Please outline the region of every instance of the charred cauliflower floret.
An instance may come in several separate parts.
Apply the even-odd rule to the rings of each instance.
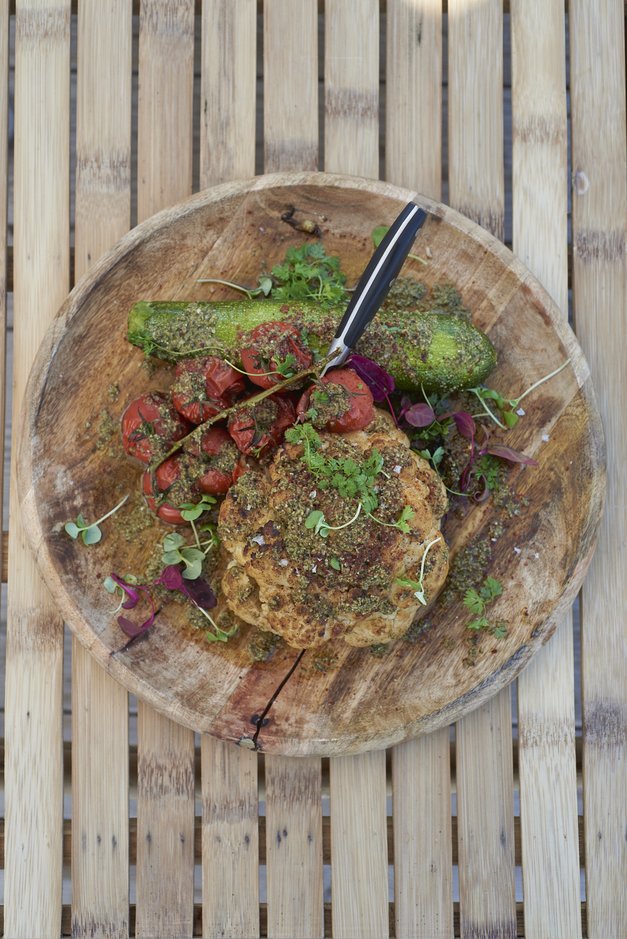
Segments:
[[[342,435],[297,428],[264,471],[246,473],[229,491],[220,510],[219,533],[226,556],[221,588],[228,608],[241,619],[280,636],[294,648],[309,648],[342,636],[349,645],[365,646],[398,638],[428,610],[442,586],[448,571],[448,551],[439,527],[448,503],[442,482],[426,461],[410,450],[408,440],[383,412],[379,412],[367,430]]]

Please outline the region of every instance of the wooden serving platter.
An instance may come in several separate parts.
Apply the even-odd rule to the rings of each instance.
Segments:
[[[252,662],[246,630],[226,645],[208,643],[179,604],[164,605],[147,637],[120,653],[125,641],[102,581],[112,571],[122,575],[134,571],[167,530],[158,522],[129,534],[128,526],[104,522],[102,542],[89,547],[69,539],[62,526],[80,512],[92,522],[129,493],[123,512],[138,513],[140,470],[121,453],[115,424],[129,401],[144,391],[168,388],[172,371],[160,366],[152,373],[124,336],[128,309],[138,299],[217,299],[233,295],[197,280],[207,276],[249,283],[307,237],[281,218],[293,206],[296,218],[318,224],[327,253],[340,255],[350,285],[358,278],[372,251],[371,230],[391,222],[411,197],[432,213],[416,244],[429,263],[414,266],[414,274],[428,285],[447,282],[456,285],[476,324],[490,335],[500,358],[489,384],[514,396],[568,359],[569,365],[525,400],[525,415],[507,437],[507,444],[537,458],[538,468],[513,468],[509,479],[518,499],[516,512],[501,510],[490,500],[450,514],[444,530],[453,555],[471,543],[490,555],[485,570],[501,581],[504,590],[490,614],[508,627],[505,639],[481,633],[476,644],[469,643],[469,613],[457,597],[437,603],[425,629],[383,649],[353,649],[340,642],[321,653],[309,649],[276,700],[257,739],[264,752],[292,755],[336,755],[380,748],[445,725],[483,702],[513,679],[546,640],[580,586],[593,551],[604,495],[603,436],[589,373],[578,344],[550,297],[510,251],[479,227],[447,207],[385,183],[350,177],[306,173],[267,176],[212,188],[152,218],[129,233],[71,292],[41,347],[30,379],[21,436],[20,485],[24,521],[44,578],[69,625],[102,666],[130,690],[173,719],[196,730],[251,747],[256,719],[297,657],[296,650],[280,646],[266,663]]]

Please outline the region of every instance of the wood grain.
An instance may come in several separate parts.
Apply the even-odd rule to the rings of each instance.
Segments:
[[[202,298],[207,285],[195,284],[195,271],[225,262],[244,282],[253,281],[258,263],[254,245],[263,227],[263,256],[272,264],[297,237],[280,218],[286,203],[327,215],[326,250],[341,252],[349,279],[362,269],[374,220],[391,220],[412,193],[366,180],[367,199],[351,177],[295,174],[287,180],[280,175],[210,189],[136,229],[119,244],[116,254],[94,268],[73,295],[42,348],[29,393],[32,405],[23,432],[23,511],[50,584],[73,627],[112,674],[177,721],[235,742],[250,734],[250,715],[267,701],[295,657],[287,648],[277,650],[270,667],[252,667],[245,632],[225,647],[208,649],[202,634],[187,623],[181,607],[163,608],[148,640],[111,657],[122,641],[116,622],[109,617],[96,571],[103,569],[135,569],[159,531],[149,527],[130,544],[114,533],[88,554],[52,530],[73,508],[54,487],[59,472],[67,473],[88,514],[136,492],[137,472],[130,462],[94,447],[98,426],[94,409],[107,395],[100,361],[115,359],[122,390],[117,409],[141,390],[154,387],[164,377],[146,375],[124,337],[124,322],[132,300],[139,296],[167,297],[184,290]],[[529,499],[536,510],[509,519],[490,569],[506,588],[493,614],[512,623],[507,638],[495,644],[489,636],[479,647],[475,665],[467,664],[466,611],[457,603],[437,607],[437,626],[418,643],[399,642],[383,657],[337,645],[338,668],[325,672],[300,668],[273,706],[273,718],[259,738],[266,752],[328,755],[387,745],[443,725],[485,700],[510,681],[552,631],[551,618],[568,603],[586,568],[593,546],[602,491],[600,436],[586,365],[568,328],[554,310],[550,298],[504,247],[454,212],[421,197],[421,202],[439,215],[426,224],[434,258],[422,276],[439,280],[454,279],[479,322],[494,336],[502,359],[495,383],[520,389],[570,358],[572,364],[534,394],[534,406],[509,441],[539,458],[540,471],[512,476],[519,495]],[[94,376],[83,407],[95,419],[69,462],[54,437],[66,432],[62,397],[55,393],[61,380],[72,394],[80,394],[79,381],[63,370],[64,356],[76,357],[79,347],[86,374]],[[446,531],[453,551],[486,530],[492,520],[490,504],[481,503]],[[80,593],[66,587],[69,568]],[[106,311],[107,333],[98,325]],[[572,458],[578,475],[565,469]],[[576,485],[563,486],[569,472]],[[508,344],[498,341],[506,330]]]
[[[258,759],[255,753],[237,749],[209,736],[204,736],[202,742],[201,754],[202,766],[202,835],[203,919],[204,935],[235,939],[259,937],[258,810],[257,782],[258,778]]]
[[[324,934],[321,787],[321,771],[320,760],[315,758],[294,760],[282,757],[267,757],[265,763],[267,890],[268,896],[268,935],[275,939],[291,939],[295,936],[306,936],[310,939],[322,939]]]
[[[449,203],[499,238],[503,238],[504,194],[503,121],[502,90],[503,85],[502,36],[502,3],[498,0],[469,5],[466,0],[448,0],[448,66],[449,88],[448,111]]]
[[[333,935],[336,939],[352,939],[355,935],[363,939],[385,939],[389,934],[388,907],[388,867],[386,825],[386,789],[385,754],[382,750],[353,756],[331,760],[330,770],[331,834],[332,894],[333,898],[332,911]]]
[[[318,167],[318,36],[316,0],[267,0],[264,4],[264,163],[266,172],[314,170]]]
[[[194,864],[193,853],[194,801],[194,738],[191,732],[140,701],[138,709],[138,798],[137,937],[177,939],[191,935],[193,919]],[[138,217],[142,219],[188,195],[192,187],[194,15],[194,0],[146,0],[140,10],[138,122]]]
[[[128,695],[122,687],[104,672],[75,637],[72,644],[72,736],[74,749],[72,790],[73,836],[72,865],[72,931],[77,938],[99,929],[120,937],[128,937]],[[124,1],[106,5],[91,1],[82,4],[78,27],[76,216],[75,220],[75,277],[80,278],[91,264],[116,242],[130,227],[131,65],[131,16]]]
[[[255,171],[256,69],[256,47],[257,7],[256,0],[205,0],[202,9],[202,30],[200,176],[200,186],[204,188],[227,180],[253,176]]]
[[[449,728],[445,728],[399,745],[392,750],[392,774],[394,846],[395,922],[397,936],[410,936],[414,939],[449,939],[453,930],[452,877],[451,786],[449,750]]]
[[[577,831],[577,794],[575,753],[572,618],[566,614],[550,644],[519,678],[518,688],[521,827],[526,931],[531,939],[581,935],[579,902],[580,882]],[[563,9],[557,1],[550,3],[511,3],[512,46],[513,200],[513,229],[514,249],[541,280],[566,316],[567,304],[567,230],[566,93]]]
[[[457,723],[457,792],[460,913],[463,937],[489,935],[499,939],[516,939],[514,865],[513,780],[510,691],[506,689]]]
[[[193,98],[194,30],[194,0],[142,0],[140,15],[137,165],[138,219],[142,220],[163,208],[189,195],[191,191],[193,148],[192,118]]]
[[[7,219],[8,196],[8,170],[9,150],[3,143],[8,140],[9,91],[9,13],[8,0],[4,0],[0,5],[0,36],[6,37],[0,44],[0,138],[3,142],[0,146],[0,218]],[[6,408],[5,391],[7,304],[7,230],[3,223],[0,229],[0,438],[4,446]],[[6,555],[4,537],[0,541],[0,570],[4,570],[6,563]],[[0,468],[0,491],[4,492],[4,459]],[[0,532],[3,527],[3,507],[0,507]]]
[[[17,449],[13,447],[10,504],[11,545],[9,555],[10,590],[8,595],[5,718],[6,752],[6,809],[5,934],[20,939],[34,936],[57,938],[61,921],[62,845],[62,677],[63,631],[60,617],[39,577],[32,554],[28,551],[16,482]],[[20,427],[27,377],[39,341],[69,287],[69,100],[70,0],[25,0],[17,5],[15,29],[15,53],[14,314],[13,427]]]
[[[441,175],[442,101],[442,3],[438,0],[389,0],[387,8],[387,32],[385,136],[385,177],[395,184],[412,188],[433,198],[440,198]]]
[[[496,697],[460,721],[456,727],[459,848],[460,911],[463,935],[470,937],[484,933],[507,939],[515,935],[514,857],[513,840],[513,772],[511,742],[511,700],[508,688]],[[451,204],[468,214],[498,237],[503,235],[504,191],[502,74],[502,16],[499,2],[492,2],[471,8],[457,0],[449,6],[449,190]],[[474,848],[480,831],[482,842],[481,853]]]
[[[236,749],[207,735],[201,737],[203,828],[203,917],[205,934],[235,938],[259,936],[259,876],[256,853],[258,841],[257,822],[258,803],[256,754]],[[255,0],[211,0],[203,5],[202,40],[200,182],[205,186],[234,178],[252,176],[255,169],[256,67],[257,11]],[[216,272],[209,270],[207,276],[215,276]]]
[[[450,747],[448,726],[423,737],[397,745],[392,751],[392,787],[393,793],[395,924],[397,935],[426,939],[449,939],[453,929]],[[410,3],[393,1],[387,9],[386,177],[401,185],[412,185],[431,198],[439,199],[441,192],[441,76],[442,14],[441,5],[433,0],[414,0]]]
[[[284,759],[270,755],[265,758],[267,824],[276,830],[276,838],[269,848],[267,862],[267,886],[269,935],[277,939],[299,935],[315,937],[323,936],[321,762],[315,758],[291,764]],[[318,165],[318,20],[316,0],[269,0],[264,7],[264,159],[266,171],[276,169],[315,169]]]
[[[627,216],[626,155],[625,47],[623,37],[623,6],[619,0],[605,2],[595,9],[577,0],[570,2],[571,100],[572,119],[574,316],[578,335],[590,358],[591,369],[598,382],[597,393],[604,424],[609,461],[606,514],[600,530],[599,551],[582,591],[582,662],[584,762],[584,815],[586,838],[586,889],[589,936],[593,939],[627,934],[627,844],[624,837],[627,788],[625,768],[627,761],[627,708],[625,694],[625,627],[627,603],[624,574],[624,548],[627,519],[623,469],[627,455],[627,433],[624,420],[616,406],[616,389],[623,386],[627,314],[627,275],[625,267],[625,220]]]
[[[377,178],[379,172],[379,0],[363,0],[358,4],[348,4],[340,0],[327,0],[325,7],[325,54],[324,85],[325,137],[325,168],[327,172],[339,172]],[[350,35],[350,49],[347,50],[347,39]]]

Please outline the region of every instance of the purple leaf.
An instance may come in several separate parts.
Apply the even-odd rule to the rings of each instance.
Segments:
[[[182,590],[184,586],[184,582],[181,569],[178,565],[168,565],[163,570],[160,576],[155,582],[155,584],[160,584],[170,590]]]
[[[140,597],[140,589],[130,585],[120,577],[114,573],[110,573],[110,578],[121,588],[128,598],[125,602],[122,603],[122,608],[128,610],[133,609],[139,601]]]
[[[195,580],[191,580],[184,583],[184,591],[189,598],[193,602],[202,609],[207,610],[211,609],[217,605],[217,599],[215,594],[210,585],[205,581],[199,578]]]
[[[506,446],[498,444],[491,444],[480,452],[489,454],[513,463],[518,463],[531,466],[538,466],[537,461],[527,456],[523,453]]]
[[[455,423],[458,433],[463,437],[471,441],[474,441],[476,431],[476,427],[474,419],[468,412],[462,411],[458,411],[451,415]]]
[[[406,421],[411,425],[418,428],[426,427],[438,419],[437,418],[431,406],[425,403],[419,403],[413,405],[404,412],[403,416]]]
[[[357,354],[352,354],[346,361],[346,365],[354,370],[362,379],[372,393],[374,401],[379,402],[386,400],[395,389],[395,382],[392,376],[376,362],[364,356]]]

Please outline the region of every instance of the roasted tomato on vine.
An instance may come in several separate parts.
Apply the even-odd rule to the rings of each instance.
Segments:
[[[294,423],[296,415],[292,401],[279,395],[274,395],[249,406],[244,402],[230,418],[228,422],[229,433],[242,453],[257,456],[280,443],[286,429]]]
[[[209,427],[202,435],[199,442],[193,446],[192,452],[198,458],[199,466],[197,483],[201,491],[209,494],[218,495],[226,493],[235,480],[245,472],[246,466],[234,441],[225,429],[217,427]]]
[[[175,525],[186,524],[178,507],[183,503],[193,501],[197,495],[197,487],[186,480],[185,471],[185,461],[181,455],[173,455],[160,464],[152,475],[149,471],[144,473],[142,480],[142,490],[149,508],[163,521]]]
[[[177,411],[193,424],[203,423],[229,406],[244,389],[245,385],[243,377],[227,363],[215,356],[184,359],[177,364],[175,371],[175,379],[171,389],[172,400]]]
[[[357,373],[349,368],[341,368],[330,372],[301,396],[297,406],[298,417],[305,417],[317,428],[339,433],[344,433],[364,429],[374,418],[374,407],[372,393]]]
[[[253,383],[265,389],[270,388],[280,383],[287,377],[309,368],[313,361],[313,356],[304,344],[299,331],[294,325],[278,321],[274,321],[261,324],[242,337],[241,359],[243,367]]]
[[[127,454],[146,463],[167,452],[174,442],[182,438],[189,430],[190,426],[172,405],[165,394],[157,392],[142,395],[130,403],[123,414],[121,421],[123,446]]]

